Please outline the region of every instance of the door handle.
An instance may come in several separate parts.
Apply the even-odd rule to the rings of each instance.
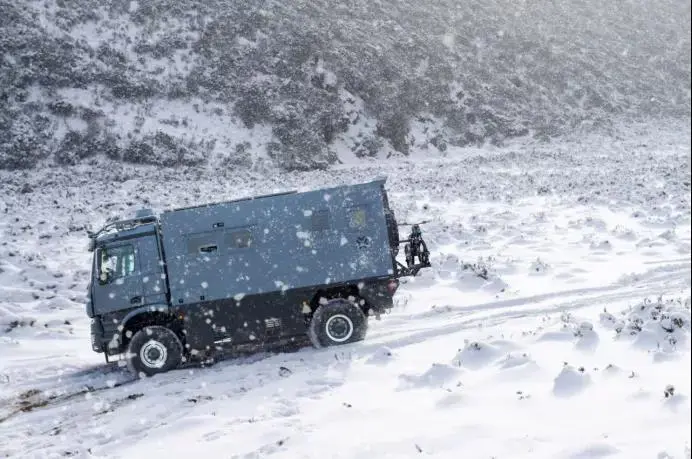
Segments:
[[[135,296],[130,299],[130,303],[133,304],[138,304],[142,302],[142,297],[140,296]]]

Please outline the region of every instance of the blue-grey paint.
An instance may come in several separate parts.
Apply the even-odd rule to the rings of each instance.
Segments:
[[[392,276],[394,268],[385,222],[381,187],[384,180],[364,184],[191,208],[163,213],[160,218],[163,247],[166,254],[171,298],[174,305],[259,294],[310,286],[349,282],[365,278]],[[228,235],[244,230],[251,233],[253,241],[249,248],[235,248],[228,242]],[[362,208],[367,213],[362,225],[353,227],[349,218]],[[206,246],[209,252],[191,251],[191,245]],[[313,230],[313,225],[324,229],[324,211],[328,220],[328,229]]]
[[[129,320],[154,309],[167,311],[176,321],[183,316],[187,342],[191,349],[205,349],[218,338],[230,338],[235,342],[246,342],[256,338],[268,339],[265,319],[280,320],[282,337],[305,332],[303,304],[310,301],[318,290],[336,286],[357,286],[372,308],[379,312],[392,306],[391,294],[387,294],[386,282],[395,276],[396,269],[385,217],[384,179],[368,183],[298,193],[293,192],[167,211],[156,218],[142,214],[134,219],[115,223],[96,234],[90,302],[86,312],[96,318],[92,325],[96,351],[106,342],[122,341],[121,335]],[[135,266],[130,274],[105,284],[98,282],[98,260],[101,249],[115,249],[129,246],[135,253]]]
[[[98,240],[94,258],[92,281],[93,308],[95,314],[102,314],[124,309],[158,303],[166,302],[167,290],[165,279],[165,273],[159,249],[155,224],[148,224],[114,234],[104,235]],[[118,278],[107,284],[100,283],[98,277],[98,258],[102,249],[114,249],[126,246],[132,247],[135,253],[135,271],[131,275]]]

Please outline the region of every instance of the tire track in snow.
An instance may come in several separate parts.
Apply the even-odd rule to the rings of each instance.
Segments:
[[[378,347],[384,346],[392,348],[410,346],[435,337],[449,334],[481,325],[496,325],[508,320],[571,311],[599,304],[605,304],[630,300],[641,300],[644,296],[661,294],[662,280],[673,279],[664,287],[671,290],[690,287],[690,276],[692,272],[692,264],[685,263],[655,268],[637,276],[638,280],[631,285],[617,284],[607,286],[577,289],[467,306],[448,306],[440,312],[431,313],[430,311],[407,315],[399,319],[407,324],[416,324],[423,320],[424,326],[403,325],[394,331],[385,324],[367,339],[359,351],[372,351]],[[537,304],[551,302],[548,306],[536,307]],[[563,299],[555,304],[554,299]],[[499,310],[503,312],[489,312]],[[570,301],[564,301],[576,297]]]
[[[515,319],[558,313],[601,304],[630,300],[639,300],[644,296],[661,293],[661,289],[690,288],[690,263],[658,267],[636,276],[636,280],[630,284],[618,283],[609,286],[577,289],[468,306],[450,306],[439,312],[424,311],[412,314],[394,314],[379,325],[372,328],[372,334],[363,342],[342,347],[317,350],[307,349],[296,353],[276,354],[245,365],[242,359],[222,361],[212,367],[197,371],[179,370],[147,380],[125,380],[113,383],[117,372],[99,374],[99,368],[72,374],[74,385],[70,386],[70,375],[62,375],[69,383],[60,389],[64,392],[28,410],[19,409],[4,418],[3,426],[7,440],[23,444],[22,439],[31,435],[34,445],[23,453],[29,456],[59,450],[55,443],[55,436],[64,435],[80,439],[78,443],[106,450],[118,445],[136,442],[185,418],[209,411],[211,403],[222,406],[255,398],[283,384],[286,378],[276,373],[281,366],[290,368],[291,385],[309,389],[292,391],[279,399],[269,398],[269,405],[295,395],[294,406],[300,406],[299,400],[330,392],[340,384],[340,380],[323,376],[335,362],[335,352],[350,354],[345,360],[363,358],[382,346],[400,348],[483,325],[491,326]],[[129,416],[128,406],[149,414],[153,419],[146,430],[131,425],[126,440],[110,437],[104,430],[119,416]],[[243,424],[261,422],[270,425],[289,423],[294,428],[299,421],[299,411],[273,409],[260,419],[231,418],[227,424],[242,429]],[[281,451],[284,445],[268,442],[239,457],[257,457]],[[103,428],[84,433],[83,425],[104,422]],[[42,378],[40,388],[50,384],[50,379]],[[85,381],[90,381],[92,386],[84,388]]]

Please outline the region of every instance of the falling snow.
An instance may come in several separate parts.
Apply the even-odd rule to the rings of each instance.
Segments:
[[[101,354],[92,352],[85,302],[91,259],[81,234],[67,231],[70,225],[100,224],[132,199],[138,206],[145,195],[156,208],[198,203],[203,195],[253,195],[274,187],[273,178],[198,177],[182,171],[124,169],[130,180],[106,181],[114,172],[92,167],[39,170],[27,175],[0,172],[0,453],[1,457],[153,457],[167,449],[174,456],[200,455],[233,458],[416,457],[463,458],[688,457],[690,448],[690,256],[690,123],[678,126],[652,125],[650,131],[627,130],[615,137],[564,139],[549,144],[449,151],[449,158],[431,158],[422,153],[396,163],[343,165],[340,170],[288,174],[281,179],[287,187],[363,182],[386,173],[390,199],[405,238],[404,222],[420,222],[431,251],[433,267],[414,278],[403,278],[390,314],[369,318],[366,340],[334,348],[260,353],[177,370],[149,379],[134,379],[119,361],[106,365]],[[227,329],[218,325],[216,315],[203,317],[221,333],[242,333],[260,343],[253,319],[241,316]],[[24,225],[38,226],[38,216],[58,227],[51,239],[40,239],[37,230],[21,230]],[[268,275],[267,282],[277,289],[290,284],[288,277]],[[52,197],[69,195],[70,205],[57,210]],[[319,253],[340,250],[338,236]],[[191,293],[200,294],[200,279],[186,283]],[[123,324],[108,317],[109,337]],[[288,262],[285,274],[298,275],[297,263]],[[239,301],[245,297],[230,288],[223,293]],[[22,182],[41,192],[20,193]],[[326,278],[332,273],[322,269],[315,274]],[[293,226],[284,235],[295,241]]]

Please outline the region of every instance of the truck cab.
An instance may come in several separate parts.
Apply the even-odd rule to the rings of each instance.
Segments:
[[[168,311],[168,287],[165,270],[165,265],[156,218],[147,210],[139,212],[134,219],[115,222],[105,227],[91,239],[91,249],[93,253],[92,272],[87,299],[86,313],[92,320],[92,349],[97,352],[104,352],[107,356],[122,353],[122,326],[136,316],[139,322],[148,317],[153,322],[156,315],[161,316]]]
[[[306,338],[316,347],[339,345],[362,340],[366,335],[368,317],[391,309],[400,277],[416,275],[419,270],[430,266],[429,255],[418,226],[414,225],[408,239],[400,240],[397,223],[389,204],[383,180],[299,193],[289,192],[170,210],[157,215],[149,210],[139,211],[133,218],[109,223],[96,233],[88,233],[93,257],[86,312],[91,319],[91,341],[93,350],[107,356],[124,355],[129,368],[138,375],[149,376],[178,367],[183,361],[207,360],[226,348],[259,347]],[[397,260],[399,245],[405,244],[406,266]]]

